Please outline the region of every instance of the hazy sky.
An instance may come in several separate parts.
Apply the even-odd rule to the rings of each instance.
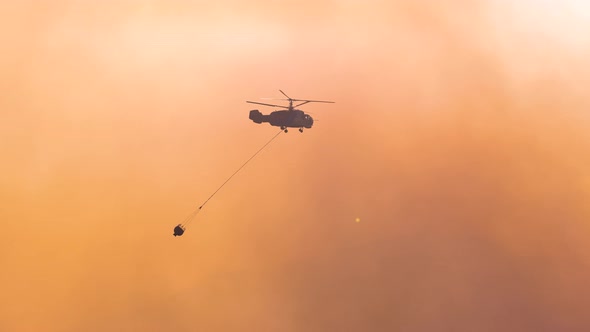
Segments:
[[[590,204],[590,96],[590,7],[583,0],[473,1],[317,1],[118,1],[53,0],[0,2],[0,219],[3,225],[0,234],[0,331],[590,331]],[[303,109],[320,121],[302,134],[294,130],[281,135],[213,198],[181,238],[173,238],[171,229],[204,200],[278,129],[248,121],[249,100],[280,96],[278,88],[297,98],[335,100],[336,104],[308,104]]]

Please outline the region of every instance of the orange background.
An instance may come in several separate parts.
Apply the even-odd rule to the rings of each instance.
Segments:
[[[129,1],[5,1],[0,4],[0,199],[0,297],[0,331],[581,331],[590,329],[590,243],[590,125],[589,8],[581,1],[523,1],[505,6],[493,1]],[[319,120],[310,131],[282,134],[233,179],[205,207],[183,237],[172,238],[172,228],[205,199],[278,129],[248,121],[249,100],[280,96],[278,88],[295,98],[335,100],[337,104],[309,104],[302,108]]]

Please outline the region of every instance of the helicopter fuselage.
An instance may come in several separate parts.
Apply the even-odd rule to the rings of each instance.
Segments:
[[[272,126],[276,126],[280,127],[284,129],[288,127],[297,128],[311,128],[313,125],[313,118],[307,114],[300,110],[293,109],[295,110],[280,110],[274,111],[267,115],[263,115],[260,111],[256,110],[250,111],[249,118],[254,122],[259,124],[264,122],[268,122]]]
[[[252,121],[259,124],[267,121],[271,126],[278,126],[286,133],[288,127],[299,128],[299,132],[303,132],[303,128],[312,128],[314,120],[311,116],[295,108],[308,103],[335,103],[331,101],[315,100],[292,99],[281,90],[278,90],[288,99],[286,99],[290,104],[287,106],[265,103],[250,101],[245,101],[248,103],[273,107],[284,108],[287,110],[278,110],[264,116],[259,110],[251,110],[249,116]]]

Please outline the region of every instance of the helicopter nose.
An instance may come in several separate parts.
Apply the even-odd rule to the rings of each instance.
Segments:
[[[310,115],[309,120],[309,127],[310,129],[313,125],[314,121],[312,117]]]

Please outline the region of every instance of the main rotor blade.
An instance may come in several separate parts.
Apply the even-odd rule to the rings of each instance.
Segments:
[[[287,108],[287,109],[290,107],[279,105],[269,104],[257,102],[249,101],[245,101],[248,103],[263,105],[268,106],[274,107]]]
[[[306,103],[310,102],[327,103],[336,103],[332,101],[328,101],[310,100],[290,99],[269,98],[262,98],[260,99],[271,100],[279,100],[290,101],[288,100],[295,101],[302,101]],[[302,105],[301,103],[300,105]]]
[[[324,103],[334,103],[336,102],[328,101],[316,101],[310,100],[307,100],[303,101],[303,102],[293,106],[293,107],[297,107],[305,104],[313,102]]]
[[[307,100],[291,99],[294,101],[302,101],[309,102],[326,103],[336,103],[333,101],[329,101],[313,100]]]
[[[300,103],[293,106],[294,108],[297,107],[298,107],[305,104],[309,103],[309,101],[305,101],[305,102]]]
[[[293,100],[281,90],[279,89],[280,92],[290,100]]]

